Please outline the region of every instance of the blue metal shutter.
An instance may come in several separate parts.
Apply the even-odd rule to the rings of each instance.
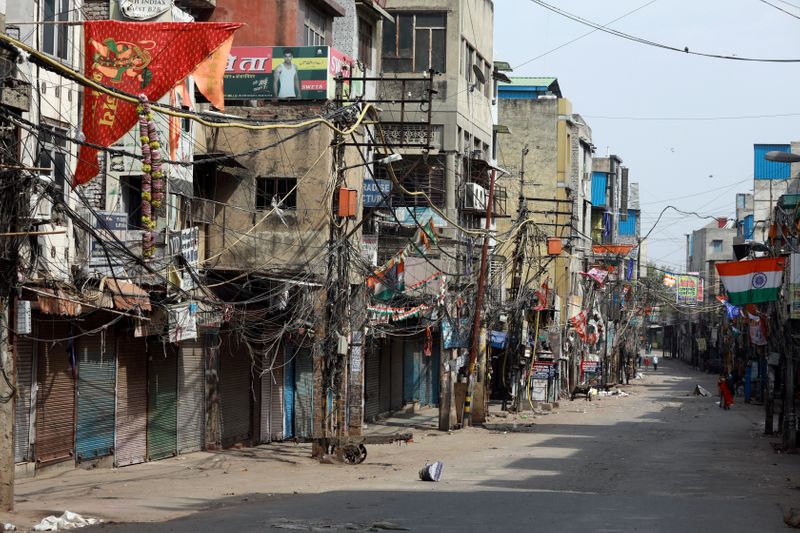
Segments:
[[[296,369],[294,351],[291,345],[287,343],[284,346],[284,354],[285,363],[283,368],[284,398],[284,417],[283,426],[284,430],[283,434],[284,438],[289,438],[294,437],[295,403],[294,401],[295,391]]]
[[[618,229],[619,235],[624,236],[636,236],[637,216],[636,211],[629,210],[628,213],[627,220],[620,220],[618,225]]]
[[[607,178],[607,174],[602,172],[592,172],[592,184],[591,201],[593,206],[606,206],[607,204],[606,200]]]
[[[419,354],[417,350],[418,341],[415,339],[405,339],[403,343],[403,403],[409,403],[420,400],[420,365]]]
[[[77,342],[78,346],[77,416],[76,449],[76,459],[80,462],[112,454],[114,445],[116,368],[116,356],[111,335],[100,334],[80,337]]]

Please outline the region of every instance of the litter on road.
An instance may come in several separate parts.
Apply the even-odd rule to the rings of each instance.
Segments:
[[[421,480],[425,481],[429,481],[436,482],[440,481],[443,471],[443,464],[441,461],[437,461],[431,464],[426,464],[419,472],[419,476]]]
[[[711,393],[700,385],[696,385],[695,389],[694,390],[694,394],[706,397],[710,397]]]
[[[32,531],[58,531],[76,529],[99,523],[99,520],[95,518],[84,518],[80,515],[66,510],[60,517],[52,515],[46,517],[37,524],[33,526]]]

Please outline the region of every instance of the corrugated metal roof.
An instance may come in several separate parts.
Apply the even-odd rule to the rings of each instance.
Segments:
[[[791,176],[791,165],[788,163],[783,163],[765,160],[765,154],[770,151],[791,152],[791,144],[754,144],[754,178],[758,180],[779,179],[789,179]]]
[[[624,221],[620,220],[618,227],[618,232],[620,236],[636,236],[637,216],[637,212],[633,210],[628,210],[627,218]]]
[[[562,97],[562,93],[556,77],[510,77],[510,83],[502,83],[498,84],[498,92],[506,92],[524,90],[527,88],[546,88],[551,93],[560,98]]]

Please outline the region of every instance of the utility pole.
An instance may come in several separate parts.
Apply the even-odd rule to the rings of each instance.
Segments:
[[[517,226],[518,230],[515,240],[512,282],[512,298],[518,304],[523,265],[523,259],[521,251],[522,236],[521,225],[527,213],[527,208],[524,189],[525,157],[529,151],[526,144],[521,153],[521,160],[519,182],[519,192],[517,216]],[[512,342],[515,338],[524,343],[525,339],[519,339],[520,328],[518,327],[520,322],[517,317],[516,305],[509,324],[509,333],[504,354],[504,359],[507,366]],[[514,377],[512,381],[516,382],[516,370],[519,359],[519,343],[513,347],[513,359],[510,374]],[[504,390],[502,404],[502,410],[507,410],[507,396],[508,390]],[[505,380],[507,378],[505,371],[501,379]]]
[[[482,404],[484,400],[484,394],[475,391],[480,387],[485,387],[483,366],[478,364],[477,380],[476,377],[476,367],[481,326],[481,311],[483,304],[488,258],[489,234],[493,204],[496,175],[496,170],[492,169],[491,173],[489,193],[487,203],[484,241],[482,249],[481,262],[476,299],[476,305],[473,323],[470,350],[469,371],[468,375],[469,381],[467,396],[465,401],[463,421],[465,426],[472,424],[472,400],[476,397]],[[481,422],[485,419],[485,410],[481,404],[474,421]]]

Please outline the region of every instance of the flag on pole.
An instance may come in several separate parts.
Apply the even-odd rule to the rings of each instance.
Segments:
[[[734,305],[741,305],[767,302],[776,300],[781,286],[784,264],[784,258],[762,258],[745,261],[718,263],[716,267],[722,282],[727,291],[729,302]]]
[[[101,20],[84,22],[84,75],[100,84],[112,87],[133,96],[145,95],[149,101],[157,101],[229,39],[242,24],[222,22],[197,23],[155,22],[149,23]],[[84,107],[82,127],[86,142],[106,147],[117,141],[138,122],[137,105],[87,87],[84,91]],[[81,145],[74,180],[76,184],[86,183],[99,173],[98,149],[87,145]]]

